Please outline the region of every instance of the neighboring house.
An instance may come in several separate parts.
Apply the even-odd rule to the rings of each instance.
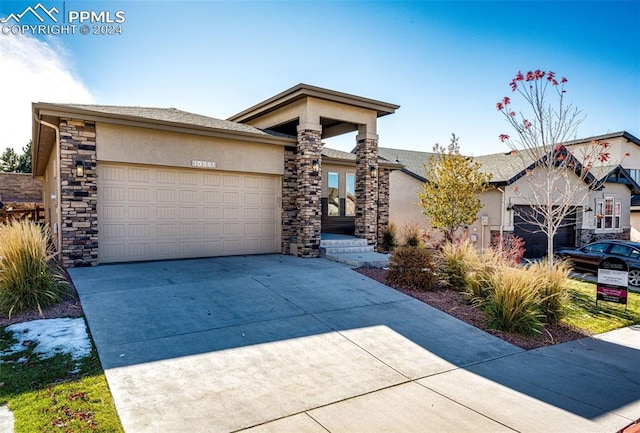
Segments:
[[[303,257],[318,257],[322,230],[352,234],[375,246],[388,222],[388,182],[390,172],[401,166],[377,158],[377,118],[393,113],[400,106],[303,84],[299,84],[224,121],[174,109],[90,105],[33,103],[33,175],[43,181],[45,214],[65,266],[88,266],[100,263],[263,253],[292,254]],[[355,155],[323,148],[322,139],[357,130]]]
[[[611,161],[623,161],[622,165],[594,167],[591,172],[598,187],[593,189],[586,201],[574,203],[576,210],[574,215],[570,215],[565,226],[559,229],[554,241],[556,248],[579,246],[596,239],[611,238],[629,239],[631,228],[630,213],[631,195],[640,193],[638,184],[632,179],[624,164],[640,164],[640,153],[637,148],[639,141],[626,132],[622,132],[565,143],[574,152],[594,140],[606,140],[610,145]],[[536,229],[521,216],[529,212],[531,204],[526,201],[528,185],[523,176],[526,172],[526,164],[520,156],[512,152],[474,157],[482,166],[484,171],[491,173],[493,189],[481,195],[482,207],[475,222],[467,228],[471,240],[481,248],[487,247],[499,236],[517,235],[525,240],[528,257],[541,257],[546,251],[546,236],[542,233],[536,233]],[[434,154],[423,152],[415,152],[384,148],[379,148],[380,158],[404,164],[404,169],[390,172],[390,221],[401,227],[408,223],[428,224],[428,219],[422,212],[422,208],[414,204],[418,201],[417,195],[426,179],[424,164]],[[631,153],[630,157],[624,158],[625,153]],[[578,176],[574,174],[575,181],[579,181]]]

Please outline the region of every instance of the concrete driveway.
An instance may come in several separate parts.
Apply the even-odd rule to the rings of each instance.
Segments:
[[[592,339],[527,352],[363,276],[345,266],[322,259],[301,259],[288,256],[268,255],[111,265],[69,270],[78,292],[126,433],[151,432],[287,432],[426,432],[455,431],[494,432],[504,431],[543,432],[553,431],[614,432],[640,416],[640,329],[629,328]]]

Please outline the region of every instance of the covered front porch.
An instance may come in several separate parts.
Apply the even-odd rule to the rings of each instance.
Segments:
[[[388,223],[388,206],[389,172],[393,165],[381,167],[378,155],[377,118],[393,113],[400,106],[304,84],[300,84],[233,116],[229,120],[297,137],[297,145],[284,148],[284,172],[282,186],[282,253],[305,257],[320,257],[321,234],[324,230],[352,234],[349,225],[352,220],[353,234],[375,248],[384,228]],[[341,152],[323,148],[325,139],[357,131],[354,153]]]

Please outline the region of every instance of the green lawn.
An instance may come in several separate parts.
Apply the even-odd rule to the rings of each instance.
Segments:
[[[79,361],[80,366],[67,354],[43,360],[30,347],[21,352],[0,358],[4,362],[0,364],[0,405],[6,405],[13,411],[15,418],[15,433],[36,433],[61,432],[70,433],[85,432],[116,433],[123,432],[104,375],[94,347],[90,355]],[[6,349],[14,342],[11,334],[0,328],[0,351]],[[25,362],[14,362],[21,358],[26,358]]]
[[[568,324],[585,330],[591,333],[596,334],[612,330],[631,325],[640,323],[640,293],[633,292],[629,291],[628,303],[626,313],[624,304],[619,304],[601,301],[596,305],[596,286],[595,284],[571,280],[568,286],[570,301],[568,304],[568,316],[562,321]]]

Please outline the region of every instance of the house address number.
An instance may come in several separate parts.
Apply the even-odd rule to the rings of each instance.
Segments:
[[[191,161],[191,165],[192,167],[203,168],[215,169],[217,166],[216,162],[211,161],[193,160]]]

